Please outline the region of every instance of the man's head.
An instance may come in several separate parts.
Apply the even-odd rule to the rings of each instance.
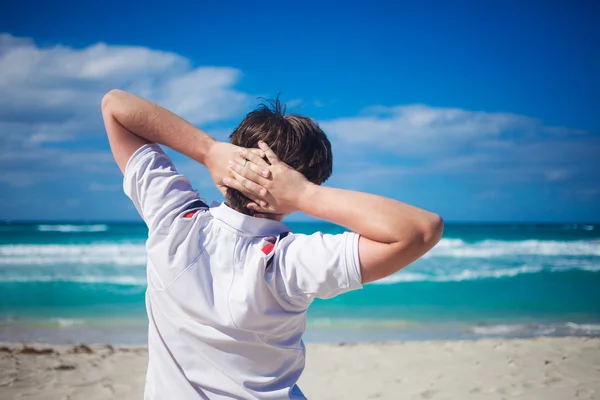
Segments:
[[[304,116],[296,115],[285,115],[286,107],[277,99],[261,105],[247,115],[230,136],[231,144],[247,148],[257,148],[260,140],[266,142],[277,155],[279,159],[302,174],[310,181],[316,184],[321,184],[329,178],[332,172],[332,156],[331,145],[325,134],[314,120]],[[227,195],[232,207],[238,211],[250,215],[254,215],[254,211],[246,207],[251,200],[235,189],[228,188]]]

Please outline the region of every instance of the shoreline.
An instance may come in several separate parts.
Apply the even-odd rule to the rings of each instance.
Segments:
[[[558,400],[599,398],[600,392],[600,338],[577,337],[543,338],[525,339],[489,339],[444,341],[438,340],[413,342],[307,343],[307,364],[299,383],[307,398],[356,400],[369,398],[388,399],[539,399]],[[79,345],[52,345],[41,343],[0,343],[0,398],[18,398],[22,396],[50,399],[76,399],[95,400],[117,398],[142,398],[148,351],[145,346]]]
[[[533,320],[529,318],[513,319],[440,321],[375,318],[367,319],[309,317],[303,338],[305,343],[315,344],[319,343],[334,344],[341,342],[350,343],[410,342],[501,339],[530,339],[542,337],[551,338],[576,337],[600,338],[600,322],[597,318],[553,320]],[[71,345],[82,343],[98,345],[109,344],[113,346],[142,347],[147,344],[148,317],[144,316],[111,318],[99,317],[51,317],[39,318],[35,317],[6,319],[0,318],[0,343],[46,343],[52,345]]]

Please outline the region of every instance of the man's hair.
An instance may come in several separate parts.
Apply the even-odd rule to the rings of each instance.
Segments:
[[[275,100],[270,100],[260,105],[253,111],[247,114],[230,136],[230,142],[235,145],[247,148],[258,148],[258,142],[261,140],[268,144],[278,157],[282,161],[305,176],[308,180],[316,184],[323,184],[332,174],[332,156],[331,145],[326,135],[315,121],[305,116],[297,115],[286,115],[286,106],[281,103],[278,96]],[[236,210],[248,215],[254,215],[254,211],[247,208],[247,204],[252,201],[237,190],[228,188],[227,196],[232,207]]]

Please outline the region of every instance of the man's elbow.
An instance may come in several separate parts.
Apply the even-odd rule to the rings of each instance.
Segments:
[[[412,243],[413,247],[419,255],[419,257],[423,255],[433,248],[438,243],[442,236],[444,225],[443,219],[438,215],[433,213],[429,213],[418,222],[415,226]]]
[[[414,258],[411,262],[422,256],[434,247],[440,240],[443,234],[444,224],[443,220],[439,215],[432,213],[426,213],[425,215],[421,215],[418,219],[414,221],[409,234],[403,239],[398,242],[393,246],[395,247],[399,258],[405,258],[408,253],[410,258]]]
[[[409,248],[418,253],[424,254],[436,245],[442,237],[444,226],[443,219],[439,215],[429,212],[425,212],[412,220],[410,225],[404,228],[405,232],[399,240],[393,243],[398,248],[398,252],[401,253]]]
[[[413,237],[413,248],[420,257],[429,251],[438,243],[442,236],[444,225],[443,219],[439,215],[432,213],[428,213],[425,218],[422,219],[420,224],[417,225],[416,231]]]
[[[441,216],[432,213],[429,217],[428,221],[425,225],[423,232],[423,238],[425,243],[431,248],[437,244],[441,238],[443,233],[444,227],[444,222]]]
[[[112,111],[115,100],[119,98],[122,92],[121,90],[117,89],[112,89],[102,97],[101,108],[103,114],[112,114]]]

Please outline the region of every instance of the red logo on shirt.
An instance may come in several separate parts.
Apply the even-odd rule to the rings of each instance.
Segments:
[[[266,255],[268,255],[274,249],[275,245],[271,243],[269,243],[262,248],[262,252]]]
[[[184,218],[188,218],[188,219],[193,217],[198,211],[199,210],[194,210],[189,212],[184,215]]]

